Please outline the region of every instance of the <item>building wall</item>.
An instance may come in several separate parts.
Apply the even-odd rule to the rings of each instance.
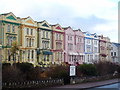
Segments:
[[[52,61],[52,54],[54,53],[51,52],[52,46],[52,31],[51,26],[45,21],[41,21],[43,22],[38,22],[38,31],[37,29],[38,33],[37,31],[38,35],[38,46],[37,47],[40,51],[39,50],[40,54],[38,54],[38,65],[42,66],[41,67],[45,66],[43,67],[47,67],[51,65]]]
[[[120,46],[120,44],[116,43],[111,43],[111,49],[110,54],[111,58],[111,62],[118,63],[119,63],[118,57],[119,57],[118,53],[119,55],[118,50]]]
[[[78,54],[77,59],[78,57],[78,62],[77,60],[78,64],[83,64],[85,58],[84,51],[84,36],[83,32],[79,29],[78,30],[74,30],[75,38],[75,50]]]
[[[53,62],[52,63],[56,64],[60,64],[64,63],[64,51],[63,53],[64,49],[64,44],[65,46],[64,41],[64,31],[60,25],[58,24],[54,25],[52,25],[52,44],[53,58]]]
[[[20,51],[21,57],[20,58],[21,62],[29,62],[34,64],[35,66],[37,62],[37,56],[36,52],[37,46],[37,22],[36,22],[30,17],[26,17],[28,18],[22,18],[21,20],[20,33],[21,34],[20,37],[21,35],[20,40],[21,45],[20,43],[21,47],[20,45]]]
[[[83,62],[88,63],[93,63],[93,37],[92,36],[89,32],[85,32],[84,34],[85,36],[84,40],[85,46],[85,50],[84,48],[85,52],[84,50],[85,54],[85,61]]]
[[[93,63],[96,62],[100,61],[99,60],[99,39],[97,34],[95,32],[93,35],[92,33],[93,40],[92,44],[93,43],[92,48],[93,50],[92,49],[93,55]]]
[[[11,56],[11,52],[10,52],[13,42],[17,42],[15,43],[19,44],[18,38],[18,34],[20,23],[19,19],[17,19],[17,18],[14,14],[10,12],[11,13],[1,14],[0,17],[0,28],[1,26],[0,31],[0,43],[2,46],[2,62],[10,62],[11,63],[19,61],[18,60],[18,55],[15,55],[15,59]]]
[[[64,36],[65,42],[64,41],[65,45],[65,49],[64,53],[65,57],[64,56],[65,60],[65,63],[72,64],[72,65],[75,64],[74,58],[75,60],[76,55],[73,54],[79,54],[76,52],[75,43],[75,35],[73,29],[70,27],[66,27],[68,28],[64,28],[65,32],[65,38]]]

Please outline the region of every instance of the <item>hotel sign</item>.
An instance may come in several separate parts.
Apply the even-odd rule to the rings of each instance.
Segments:
[[[76,67],[74,66],[70,66],[70,76],[75,76],[76,74]]]

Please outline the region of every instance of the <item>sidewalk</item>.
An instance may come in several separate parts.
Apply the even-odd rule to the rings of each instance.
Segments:
[[[95,82],[91,82],[78,84],[71,85],[67,85],[56,87],[51,87],[54,88],[58,88],[56,89],[61,88],[77,88],[81,89],[79,88],[84,89],[100,86],[110,84],[120,82],[119,79],[110,79],[112,80],[99,81]]]

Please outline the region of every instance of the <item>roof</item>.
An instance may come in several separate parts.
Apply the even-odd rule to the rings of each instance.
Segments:
[[[41,21],[36,23],[43,23],[45,20]]]
[[[120,43],[112,43],[118,47],[120,46]]]
[[[63,29],[67,29],[72,27],[69,26],[67,27],[63,27]]]
[[[5,13],[1,14],[0,15],[5,15],[5,16],[11,13],[10,11],[9,13]]]

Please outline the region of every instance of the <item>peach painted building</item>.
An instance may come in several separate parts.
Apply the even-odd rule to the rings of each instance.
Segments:
[[[50,25],[52,26],[52,50],[51,50],[53,53],[52,60],[52,64],[62,64],[64,61],[64,53],[63,55],[64,47],[64,29],[62,29],[62,27],[58,24],[54,25]]]
[[[99,38],[99,57],[101,61],[108,60],[106,61],[111,61],[110,54],[111,47],[110,44],[110,39],[107,37],[102,36],[104,35],[100,35]]]
[[[73,30],[70,26],[66,28],[64,28],[65,32],[65,38],[64,36],[65,41],[64,39],[65,43],[64,58],[66,64],[73,65],[75,65],[82,64],[84,59],[84,36],[82,32],[80,31],[82,30]]]

